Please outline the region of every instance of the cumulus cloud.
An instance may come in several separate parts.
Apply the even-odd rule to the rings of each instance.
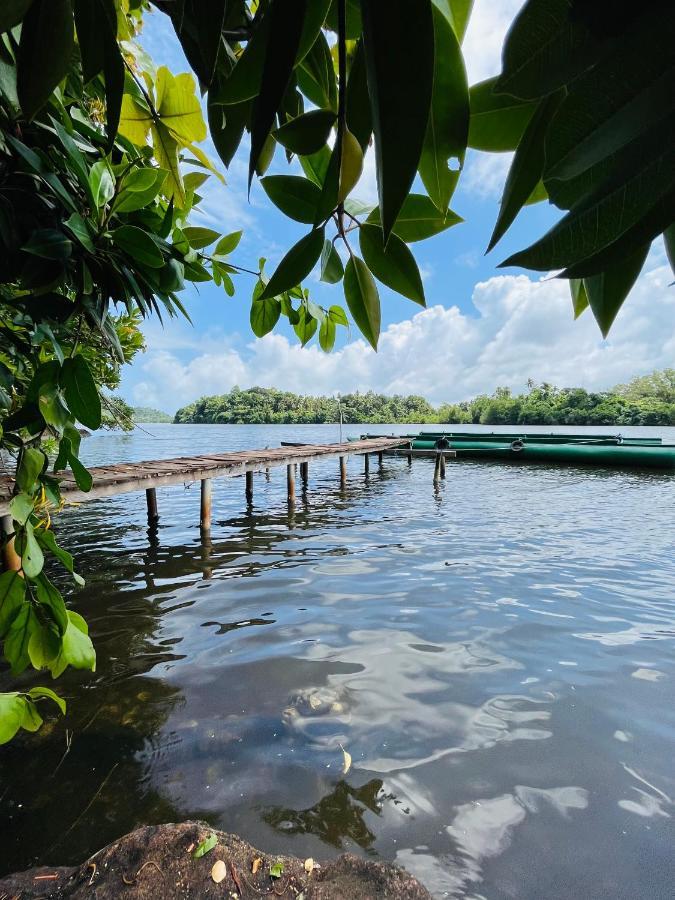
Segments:
[[[314,346],[303,349],[278,333],[244,345],[224,344],[221,337],[201,338],[192,358],[184,361],[187,339],[183,333],[168,333],[162,347],[151,341],[152,348],[134,368],[141,379],[126,392],[136,404],[152,404],[170,411],[205,394],[226,392],[233,386],[271,386],[303,393],[319,394],[371,389],[388,393],[419,393],[436,403],[461,400],[504,384],[522,390],[529,378],[592,388],[605,388],[641,372],[672,365],[675,358],[675,335],[662,324],[675,321],[675,291],[669,286],[673,276],[660,251],[652,256],[649,270],[639,280],[606,342],[588,311],[574,323],[567,283],[549,278],[534,279],[525,275],[500,275],[478,283],[473,290],[473,314],[435,304],[402,322],[390,325],[381,336],[378,354],[356,338],[329,355]]]

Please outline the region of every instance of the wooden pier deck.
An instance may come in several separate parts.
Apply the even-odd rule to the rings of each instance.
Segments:
[[[210,523],[210,491],[212,478],[246,476],[246,492],[248,499],[252,496],[254,472],[282,466],[287,466],[288,497],[292,499],[295,493],[295,466],[299,464],[301,477],[306,483],[309,462],[335,458],[340,459],[340,477],[343,482],[346,478],[346,458],[351,455],[365,456],[367,470],[369,454],[381,455],[384,451],[409,446],[409,442],[393,437],[328,444],[289,446],[271,449],[249,450],[95,467],[89,470],[93,479],[92,489],[85,493],[78,489],[71,472],[60,474],[62,496],[66,501],[79,503],[120,494],[145,490],[147,494],[149,519],[157,518],[155,488],[200,481],[202,485],[201,525],[207,528]],[[7,517],[14,486],[11,476],[0,476],[0,516]]]

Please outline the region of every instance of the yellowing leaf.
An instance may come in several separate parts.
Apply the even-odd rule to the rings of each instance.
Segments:
[[[260,869],[262,865],[262,858],[257,858],[252,861],[251,871],[254,876]]]
[[[338,202],[343,202],[359,180],[363,166],[363,152],[357,138],[346,128],[343,137],[342,152],[338,196]]]
[[[194,144],[189,144],[185,147],[209,170],[224,184],[226,183],[223,175],[218,170],[206,153],[200,148]]]
[[[125,94],[123,98],[119,128],[120,133],[138,146],[142,146],[146,145],[149,131],[152,123],[152,115],[147,109],[143,109],[130,95]]]
[[[225,879],[227,875],[227,871],[225,863],[223,860],[218,860],[213,866],[211,872],[211,877],[213,881],[217,884],[221,882]]]
[[[185,190],[179,166],[178,144],[168,129],[161,123],[152,124],[153,145],[156,159],[161,168],[167,170],[168,175],[164,185],[164,192],[169,199],[173,197],[175,204],[182,208],[185,202]]]
[[[194,77],[189,73],[182,73],[175,76],[163,65],[158,71],[156,88],[157,98],[157,110],[163,123],[184,144],[205,140],[207,132],[199,100],[196,95],[196,87]]]
[[[340,744],[343,754],[343,767],[342,771],[345,776],[348,773],[352,765],[352,758],[349,752],[347,751]]]

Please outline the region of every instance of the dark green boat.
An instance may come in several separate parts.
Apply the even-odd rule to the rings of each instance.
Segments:
[[[675,444],[664,444],[661,438],[651,437],[628,437],[594,434],[549,434],[517,432],[506,433],[464,432],[421,432],[416,435],[403,436],[411,441],[412,451],[452,450],[458,459],[493,459],[517,462],[543,462],[573,465],[595,465],[609,467],[643,467],[657,469],[675,469]]]

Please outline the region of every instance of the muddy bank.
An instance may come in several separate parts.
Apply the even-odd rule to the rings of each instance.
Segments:
[[[107,900],[117,898],[129,900],[184,900],[188,898],[279,898],[289,900],[374,900],[378,898],[400,898],[404,900],[430,900],[430,894],[408,873],[391,865],[366,860],[347,854],[322,864],[309,860],[264,854],[234,835],[212,829],[204,823],[189,822],[142,827],[100,850],[78,867],[36,868],[0,879],[0,897],[27,900],[31,898],[62,898]],[[198,859],[194,853],[213,842],[212,834],[216,840],[215,846]]]

